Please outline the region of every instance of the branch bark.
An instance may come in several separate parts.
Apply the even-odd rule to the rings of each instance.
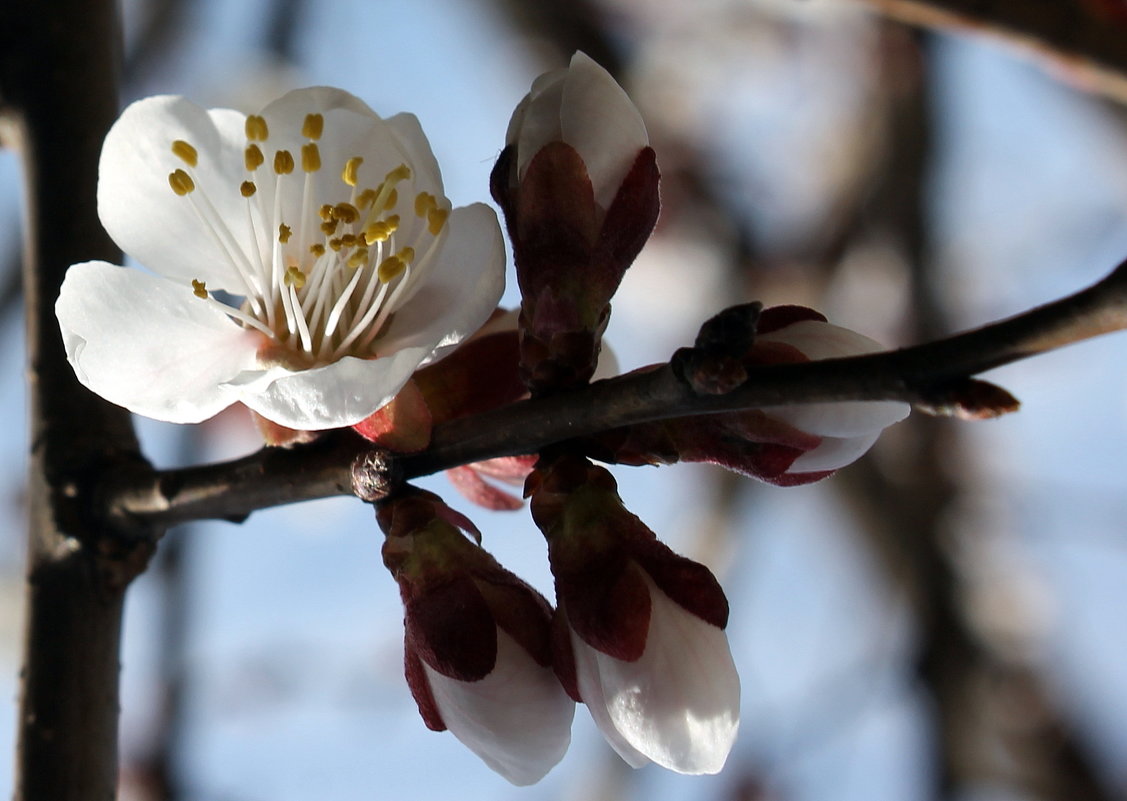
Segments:
[[[430,447],[418,454],[384,454],[379,471],[391,484],[489,458],[531,453],[557,442],[627,425],[663,419],[785,404],[853,400],[904,400],[936,414],[964,414],[968,377],[989,369],[1101,334],[1127,328],[1127,265],[1126,261],[1102,281],[1074,295],[979,329],[915,347],[858,357],[752,368],[744,385],[725,395],[698,396],[676,377],[670,365],[593,384],[581,391],[524,401],[436,426]],[[285,450],[268,448],[238,460],[217,464],[123,476],[105,488],[102,510],[116,525],[169,525],[204,518],[240,520],[258,508],[353,493],[352,462],[370,450],[364,441],[344,430],[327,435],[312,444]]]
[[[891,18],[911,24],[964,33],[989,35],[1029,54],[1078,87],[1103,94],[1120,102],[1127,102],[1127,48],[1123,45],[1127,30],[1127,9],[1114,0],[1069,1],[1053,0],[856,0]]]
[[[127,414],[82,390],[67,364],[52,310],[65,270],[72,263],[93,258],[120,258],[98,223],[94,202],[100,142],[117,112],[116,75],[119,36],[113,0],[9,0],[0,7],[0,104],[23,160],[26,187],[25,284],[31,414],[30,501],[26,623],[15,798],[19,801],[73,801],[116,797],[119,648],[124,589],[143,566],[155,542],[151,531],[140,527],[124,535],[92,516],[90,488],[108,472],[144,468]]]

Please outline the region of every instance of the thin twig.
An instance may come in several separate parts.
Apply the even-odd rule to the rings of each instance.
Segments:
[[[489,458],[535,452],[550,444],[628,425],[671,418],[797,403],[857,400],[903,400],[933,411],[945,409],[949,388],[979,372],[1102,334],[1127,328],[1127,265],[1125,261],[1105,279],[1079,293],[983,328],[919,346],[858,357],[751,368],[746,383],[726,395],[697,396],[675,376],[670,366],[594,383],[580,391],[520,402],[435,427],[430,447],[420,453],[386,457],[388,473],[398,480],[406,480]],[[266,448],[236,461],[135,475],[105,487],[104,510],[115,522],[169,525],[196,519],[241,519],[259,508],[352,493],[352,461],[367,449],[366,443],[348,432],[335,432],[316,442],[286,450]]]

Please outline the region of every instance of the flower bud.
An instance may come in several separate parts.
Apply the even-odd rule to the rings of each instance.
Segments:
[[[594,371],[611,299],[623,276],[652,231],[658,215],[658,171],[641,116],[624,91],[605,70],[581,52],[576,54],[568,68],[541,75],[517,108],[510,123],[506,145],[491,175],[491,193],[503,209],[512,244],[521,294],[521,368],[524,381],[534,394],[584,384]]]
[[[608,743],[634,768],[651,760],[669,769],[686,774],[717,773],[723,766],[738,731],[740,685],[724,631],[729,607],[717,580],[706,567],[671,552],[642,522],[623,507],[610,473],[578,457],[566,456],[535,471],[529,481],[534,519],[547,538],[558,603],[552,634],[557,674],[572,698],[584,701]]]
[[[550,631],[551,608],[543,597],[458,531],[459,527],[477,534],[471,523],[432,494],[416,490],[379,504],[377,518],[387,536],[382,555],[399,586],[405,609],[405,670],[408,683],[426,725],[436,731],[448,729],[497,773],[516,785],[533,784],[563,758],[569,744],[574,706],[558,683],[551,666]]]

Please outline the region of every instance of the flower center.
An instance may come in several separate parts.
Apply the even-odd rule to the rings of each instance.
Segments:
[[[185,165],[169,174],[171,191],[187,200],[226,260],[234,281],[229,290],[243,299],[238,307],[223,302],[208,291],[203,281],[192,280],[192,292],[204,301],[215,304],[240,324],[257,330],[269,338],[260,355],[303,367],[332,362],[346,355],[368,358],[376,356],[375,344],[393,314],[411,295],[443,241],[449,209],[447,201],[424,191],[415,192],[411,165],[401,163],[386,172],[365,167],[362,156],[342,158],[339,184],[334,177],[327,188],[316,180],[323,167],[319,144],[324,128],[323,115],[312,113],[304,117],[299,163],[288,149],[274,150],[271,167],[266,167],[269,132],[265,118],[251,115],[245,123],[244,179],[237,189],[245,202],[250,241],[240,242],[195,177],[200,154],[191,143],[178,139],[171,144],[172,153]],[[270,169],[274,172],[273,191],[259,191],[258,171]],[[286,219],[285,209],[300,208],[297,219]]]

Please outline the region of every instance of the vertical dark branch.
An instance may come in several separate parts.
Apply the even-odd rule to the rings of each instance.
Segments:
[[[99,225],[94,201],[98,155],[102,138],[117,111],[116,85],[119,36],[113,0],[9,0],[0,7],[0,99],[23,158],[26,192],[25,281],[32,444],[29,485],[30,523],[26,632],[16,794],[18,801],[63,801],[114,798],[116,792],[119,647],[124,589],[151,553],[152,538],[110,531],[87,518],[90,498],[99,478],[140,463],[128,414],[93,397],[77,384],[65,358],[52,308],[65,271],[70,263],[95,258],[116,260],[118,253]]]

